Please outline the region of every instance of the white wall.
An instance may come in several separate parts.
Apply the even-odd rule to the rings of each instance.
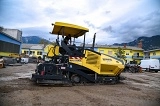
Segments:
[[[1,31],[7,34],[20,41],[22,41],[22,31],[20,31],[16,29],[5,29],[5,28]]]

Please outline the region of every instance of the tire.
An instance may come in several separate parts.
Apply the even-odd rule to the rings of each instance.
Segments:
[[[6,68],[4,62],[3,64],[3,68]]]
[[[156,73],[158,73],[158,70],[155,70]]]
[[[148,68],[146,68],[146,71],[149,72],[151,70]]]
[[[71,82],[74,83],[80,83],[81,79],[79,78],[81,77],[75,74],[74,73],[71,77]]]

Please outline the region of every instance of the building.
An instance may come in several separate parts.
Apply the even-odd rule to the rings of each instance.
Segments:
[[[16,29],[15,28],[13,33],[11,30],[13,29],[5,29],[1,27],[0,28],[0,56],[4,57],[3,56],[9,57],[14,54],[20,54],[21,48],[21,42],[22,32]],[[19,36],[19,38],[13,37],[14,34],[16,37],[16,33],[14,32],[17,32],[17,36]]]
[[[160,61],[160,49],[155,49],[151,50],[145,51],[144,52],[145,57],[144,55],[145,59],[159,59]]]
[[[31,56],[37,57],[41,56],[42,58],[44,54],[44,44],[22,44],[22,48],[21,53],[24,54]]]
[[[21,31],[17,29],[12,29],[2,28],[2,32],[6,33],[6,34],[11,36],[16,39],[20,41],[22,41],[22,31]]]
[[[143,58],[143,49],[141,48],[129,46],[125,47],[121,46],[104,46],[106,47],[99,46],[97,50],[98,52],[110,55],[116,57],[115,52],[116,54],[116,51],[119,47],[123,49],[125,52],[126,59],[126,63],[128,63],[132,61],[136,61],[138,64]]]
[[[119,47],[123,49],[125,52],[126,59],[126,63],[133,62],[131,61],[136,61],[137,63],[141,62],[139,61],[142,60],[144,56],[143,49],[138,46],[139,47],[129,46],[125,46],[127,45],[121,46],[116,46],[110,45],[112,46],[106,45],[95,45],[94,50],[95,51],[109,55],[114,56],[112,57],[116,57],[116,54],[115,56],[116,51]],[[87,48],[91,48],[92,45],[91,44],[87,44],[86,47]]]

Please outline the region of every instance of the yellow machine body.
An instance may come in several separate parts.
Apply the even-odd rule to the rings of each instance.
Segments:
[[[123,70],[124,69],[124,65],[123,61],[114,57],[107,55],[94,52],[89,50],[85,50],[84,52],[85,57],[81,58],[83,57],[70,57],[69,61],[72,63],[80,65],[89,69],[93,71],[98,74],[103,75],[115,76],[120,74]]]
[[[92,50],[87,49],[85,50],[84,51],[84,57],[69,57],[69,62],[72,63],[76,64],[80,66],[85,67],[91,70],[100,75],[103,75],[114,76],[118,75],[123,71],[124,67],[124,62],[121,60],[117,58],[104,54],[99,53]],[[59,35],[68,36],[69,33],[71,36],[72,37],[76,37],[76,38],[81,36],[85,34],[85,33],[89,31],[89,29],[79,26],[71,24],[60,22],[56,22],[53,29],[52,34]],[[51,47],[49,52],[48,53],[48,57],[50,57],[54,56],[54,54],[58,55],[59,53],[59,47],[57,46],[53,47]],[[63,28],[61,27],[64,27],[64,31],[59,31]],[[64,32],[66,33],[63,33]]]
[[[61,22],[54,22],[56,23],[52,25],[54,25],[54,27],[51,33],[57,35],[59,35],[68,36],[70,33],[71,37],[75,37],[76,38],[83,35],[87,32],[89,32],[89,29],[84,27],[72,24]],[[62,30],[61,32],[62,28],[64,28],[63,31]]]
[[[47,57],[52,57],[58,55],[59,55],[59,46],[51,45],[53,46],[49,46],[48,49]]]

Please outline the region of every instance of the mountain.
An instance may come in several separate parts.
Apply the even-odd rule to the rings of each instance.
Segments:
[[[160,49],[160,35],[154,35],[156,36],[148,37],[140,37],[137,39],[131,42],[118,44],[119,43],[115,43],[112,45],[118,46],[122,46],[126,44],[126,46],[137,46],[139,41],[141,40],[142,42],[142,48],[145,50]]]
[[[34,44],[38,44],[44,42],[50,43],[48,42],[51,42],[43,38],[36,36],[25,36],[27,37],[22,37],[22,41],[23,43]]]
[[[115,43],[112,45],[119,46],[125,46],[123,45],[130,46],[137,46],[138,43],[141,39],[142,43],[142,48],[145,50],[160,49],[160,35],[154,35],[156,36],[148,37],[140,37],[137,39],[136,39],[133,41],[127,43],[123,43],[119,44],[120,43]],[[25,36],[27,37],[22,37],[22,41],[23,43],[34,44],[39,44],[41,41],[41,43],[44,42],[50,43],[50,41],[37,36]]]

